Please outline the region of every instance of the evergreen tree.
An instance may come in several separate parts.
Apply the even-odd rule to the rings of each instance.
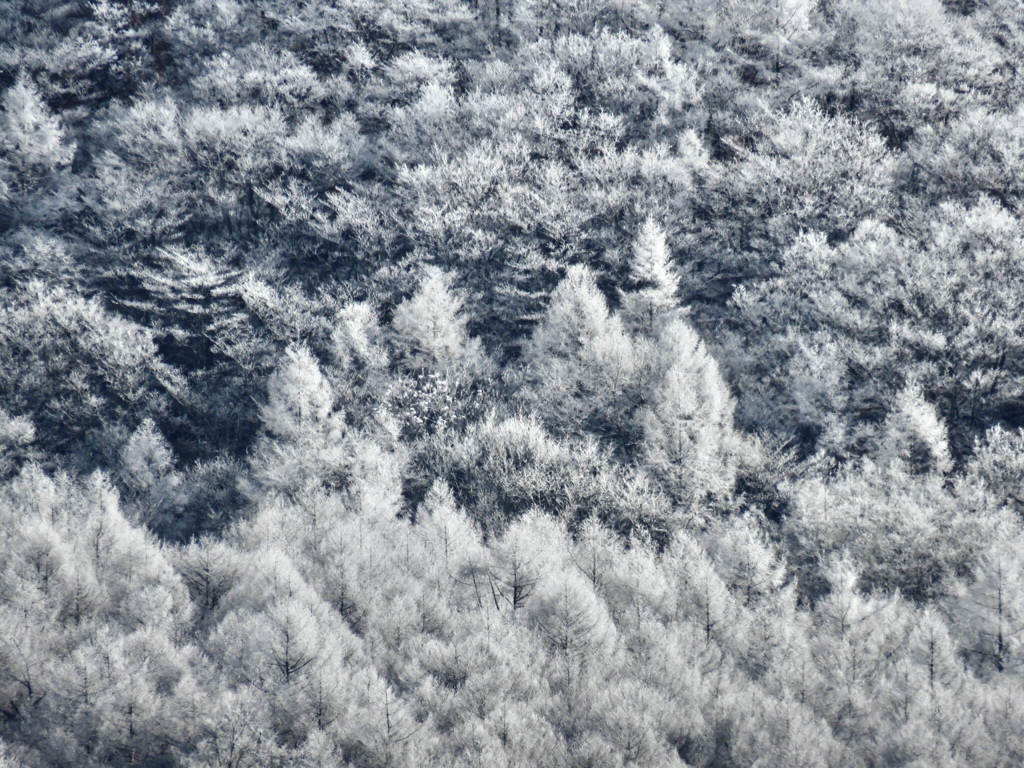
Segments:
[[[0,116],[0,154],[0,167],[3,171],[0,180],[7,188],[5,197],[16,200],[25,198],[45,183],[53,180],[55,175],[69,166],[76,150],[75,143],[68,140],[58,118],[53,116],[30,80],[23,73],[4,94]]]
[[[304,346],[292,346],[286,352],[286,360],[271,377],[267,384],[268,400],[261,410],[266,433],[257,444],[250,459],[255,484],[251,491],[256,498],[267,492],[295,494],[321,486],[340,488],[347,487],[353,460],[347,440],[343,414],[334,410],[335,402],[333,390],[321,371],[318,363]]]
[[[676,298],[679,286],[665,234],[652,219],[646,219],[643,224],[634,243],[629,275],[632,290],[623,293],[621,315],[628,328],[632,331],[654,337],[667,322],[680,312]]]
[[[642,454],[644,464],[660,482],[673,499],[689,512],[710,497],[727,495],[732,489],[736,468],[736,441],[732,431],[734,401],[719,373],[718,366],[695,331],[683,321],[677,320],[666,326],[659,339],[659,351],[665,361],[664,373],[653,386],[649,396],[650,405],[642,410],[639,417],[644,432]]]
[[[409,368],[421,368],[439,373],[456,373],[460,368],[472,374],[483,364],[480,343],[469,339],[466,328],[468,319],[463,312],[463,300],[452,290],[452,277],[435,267],[427,267],[415,294],[396,308],[392,322],[401,362]]]
[[[636,362],[633,344],[618,318],[610,315],[605,298],[598,289],[592,272],[584,267],[575,266],[568,269],[565,277],[555,290],[542,320],[536,327],[524,351],[525,400],[536,409],[547,425],[556,433],[577,434],[588,429],[600,435],[615,438],[626,428],[616,413],[631,410],[630,401],[635,395]]]
[[[1024,592],[1020,559],[1016,549],[1018,538],[1014,532],[1004,532],[984,554],[979,563],[974,578],[954,603],[958,614],[956,627],[962,635],[962,643],[971,664],[984,673],[1018,673],[1024,660],[1020,651],[1024,633]]]
[[[948,472],[952,467],[944,426],[932,406],[925,401],[918,390],[910,387],[897,398],[894,411],[889,417],[883,429],[884,435],[880,449],[882,461],[902,461],[911,473],[933,472],[943,474]]]

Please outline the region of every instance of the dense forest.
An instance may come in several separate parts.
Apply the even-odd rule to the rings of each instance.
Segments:
[[[909,767],[1024,766],[1024,6],[1013,0],[0,0],[0,767],[362,768]]]

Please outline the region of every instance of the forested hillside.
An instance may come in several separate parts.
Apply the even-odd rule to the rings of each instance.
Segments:
[[[147,766],[151,768],[457,768],[1024,766],[1024,5],[1008,0],[0,0],[0,768]]]

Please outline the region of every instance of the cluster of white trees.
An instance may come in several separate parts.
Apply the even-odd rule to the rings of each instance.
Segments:
[[[0,676],[0,766],[491,766],[1012,765],[1024,762],[1024,431],[1024,79],[1024,26],[1016,0],[584,0],[341,0],[0,2]]]
[[[26,765],[551,765],[752,765],[758,760],[803,765],[1003,765],[1023,755],[1021,677],[1024,672],[1024,532],[1015,513],[984,507],[958,512],[966,500],[890,465],[832,482],[809,478],[797,487],[785,537],[795,541],[788,554],[763,521],[746,514],[675,532],[662,547],[638,533],[626,539],[592,516],[573,527],[535,509],[485,537],[442,480],[434,483],[411,519],[400,517],[400,477],[387,469],[395,455],[364,456],[340,445],[333,455],[347,455],[343,488],[263,489],[249,519],[187,544],[166,546],[124,515],[135,515],[101,474],[79,481],[29,465],[0,489],[0,513],[4,527],[0,648],[0,705],[8,765]],[[268,440],[295,447],[295,436],[269,432],[283,420],[314,430],[318,414],[301,391],[268,413]],[[284,375],[295,379],[305,361],[296,354]]]
[[[1024,754],[1020,676],[1024,671],[1024,533],[1012,489],[1020,476],[1021,437],[996,429],[962,470],[955,470],[937,411],[912,387],[900,396],[864,458],[833,470],[814,458],[781,489],[789,508],[776,525],[741,491],[771,464],[767,445],[734,429],[732,399],[713,359],[672,299],[676,279],[661,232],[650,222],[638,232],[632,281],[612,313],[590,270],[570,268],[532,332],[520,363],[504,367],[511,411],[470,418],[452,393],[496,372],[467,328],[463,301],[442,270],[425,270],[418,288],[384,324],[365,304],[351,304],[336,330],[330,376],[305,346],[291,346],[267,383],[260,436],[238,476],[246,517],[185,544],[162,544],[145,526],[187,506],[197,470],[183,470],[153,421],[146,421],[124,442],[117,477],[76,478],[45,469],[24,453],[35,439],[31,421],[5,416],[5,450],[19,471],[0,488],[3,542],[0,714],[11,765],[423,765],[748,765],[766,759],[802,765],[1001,765]],[[393,393],[373,385],[393,364],[435,401],[385,408]],[[411,511],[402,489],[415,462],[432,483]],[[366,412],[358,423],[345,417],[348,402]]]

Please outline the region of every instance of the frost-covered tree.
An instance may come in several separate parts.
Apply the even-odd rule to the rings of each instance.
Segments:
[[[888,418],[884,426],[880,449],[880,460],[885,461],[900,461],[913,473],[932,472],[943,475],[952,468],[946,436],[946,431],[933,406],[926,402],[919,391],[913,388],[909,388],[897,397],[894,410]]]
[[[31,451],[29,447],[36,439],[35,427],[29,418],[13,416],[0,408],[0,478],[5,478],[18,468],[22,460],[31,457]]]
[[[19,198],[37,190],[42,184],[53,180],[54,175],[69,166],[76,150],[74,142],[69,140],[58,118],[52,114],[29,78],[22,74],[4,94],[0,114],[0,170],[0,181],[6,188],[0,198],[11,197]]]
[[[392,325],[401,363],[412,369],[420,368],[440,373],[458,373],[461,369],[472,374],[482,365],[480,342],[469,338],[466,326],[469,318],[463,311],[464,301],[454,289],[451,276],[436,267],[427,267],[413,296],[403,302],[395,309]]]
[[[681,319],[667,325],[659,339],[659,352],[664,362],[663,374],[653,385],[648,396],[649,405],[640,411],[639,420],[643,430],[642,456],[644,464],[660,482],[673,499],[687,510],[711,497],[727,495],[731,491],[735,476],[737,444],[732,425],[734,401],[713,357],[709,353],[695,330]]]
[[[1024,436],[1019,429],[1015,432],[996,426],[988,431],[983,438],[976,443],[974,453],[966,469],[967,482],[974,488],[983,488],[993,495],[996,506],[1006,505],[1020,516],[1024,510],[1022,506],[1021,491],[1024,486]]]
[[[812,24],[814,5],[808,0],[718,0],[708,4],[705,12],[711,21],[707,31],[713,41],[744,54],[749,60],[756,61],[766,70],[778,76],[784,68],[792,65],[806,47],[813,43],[816,31]]]
[[[1013,530],[999,536],[982,555],[971,580],[953,602],[957,614],[954,626],[971,663],[984,673],[992,672],[1018,674],[1024,662],[1021,645],[1024,637],[1024,577],[1017,548],[1019,534]]]
[[[634,243],[629,275],[632,290],[623,293],[621,315],[625,324],[633,332],[654,336],[666,322],[679,312],[677,296],[679,284],[664,231],[651,219],[646,219],[643,224]]]
[[[335,410],[334,392],[311,353],[305,347],[295,346],[286,350],[286,360],[271,377],[267,385],[267,403],[261,410],[266,433],[257,444],[251,459],[255,492],[277,492],[293,494],[322,485],[336,488],[345,486],[352,463],[352,456],[347,442],[343,415]]]
[[[119,479],[126,494],[126,500],[133,508],[139,520],[154,529],[167,531],[175,526],[174,516],[180,513],[187,500],[182,477],[175,466],[175,457],[168,443],[151,419],[147,419],[134,431],[121,449]]]
[[[606,300],[597,287],[593,272],[584,267],[573,266],[552,294],[547,310],[524,350],[524,398],[555,433],[574,434],[587,430],[613,438],[629,428],[621,420],[631,412],[636,392],[637,362],[633,343],[618,317],[610,315]]]
[[[752,521],[741,518],[735,518],[709,531],[706,537],[708,553],[713,560],[718,571],[725,582],[748,608],[756,605],[782,588],[785,574],[783,563],[767,542],[763,532],[757,529]]]
[[[886,468],[868,464],[858,469],[849,468],[833,479],[809,478],[793,489],[792,509],[784,528],[790,538],[793,564],[801,575],[801,587],[815,593],[819,587],[822,566],[837,556],[846,556],[856,566],[865,589],[897,590],[914,599],[933,599],[952,592],[958,576],[970,571],[993,539],[1002,515],[984,509],[966,509],[963,501],[948,491],[939,475],[912,475],[899,466]]]

